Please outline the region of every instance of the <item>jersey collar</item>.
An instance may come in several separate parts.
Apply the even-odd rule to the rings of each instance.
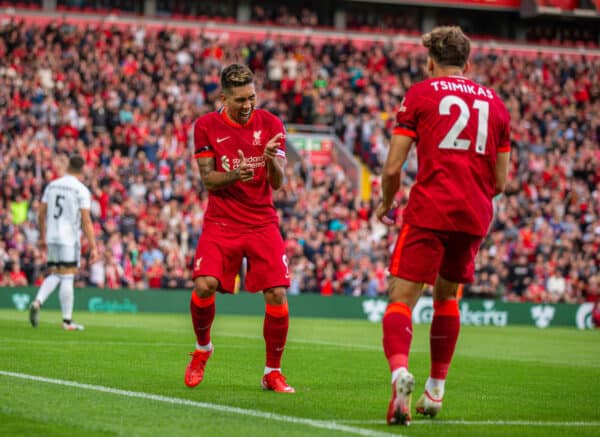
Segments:
[[[245,124],[241,124],[234,121],[229,118],[225,109],[226,108],[221,108],[220,113],[221,111],[221,115],[226,123],[233,127],[238,128],[247,127],[252,121],[254,116],[255,110],[253,110],[248,120]]]

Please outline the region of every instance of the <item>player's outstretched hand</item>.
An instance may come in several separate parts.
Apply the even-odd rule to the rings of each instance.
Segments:
[[[238,170],[241,182],[245,182],[250,181],[254,178],[254,170],[249,164],[246,160],[244,154],[242,150],[238,149],[238,155],[240,159],[240,164],[237,170]]]
[[[277,150],[280,144],[280,140],[284,137],[284,134],[280,132],[270,139],[267,143],[265,147],[264,154],[265,159],[273,161],[277,155]]]
[[[90,265],[98,261],[99,259],[99,254],[97,248],[91,248],[89,254],[89,263]]]
[[[384,224],[388,226],[395,224],[395,219],[393,215],[394,210],[399,206],[395,200],[389,208],[382,203],[380,203],[376,209],[375,213],[377,218]]]
[[[47,244],[45,240],[46,239],[40,238],[37,243],[39,249],[43,252],[45,252],[47,249]]]

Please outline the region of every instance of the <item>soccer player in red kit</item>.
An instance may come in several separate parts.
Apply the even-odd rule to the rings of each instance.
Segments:
[[[202,381],[206,364],[213,351],[210,332],[215,314],[215,292],[233,293],[235,280],[245,256],[247,260],[246,289],[252,292],[263,291],[266,306],[263,333],[266,344],[266,365],[262,383],[264,389],[293,394],[294,389],[288,385],[281,371],[281,360],[287,337],[289,317],[286,290],[289,285],[288,264],[278,224],[278,217],[272,199],[272,190],[282,186],[285,161],[285,130],[281,121],[269,112],[256,108],[256,92],[252,72],[244,65],[232,64],[222,70],[221,79],[223,109],[199,117],[193,125],[193,143],[202,180],[209,193],[209,198],[202,233],[199,239],[193,265],[194,288],[190,304],[191,315],[197,342],[185,375],[185,384],[193,388]]]
[[[411,419],[410,402],[415,379],[408,369],[408,359],[412,335],[412,309],[418,300],[424,283],[433,284],[434,312],[430,335],[431,368],[424,393],[416,405],[416,412],[434,417],[441,409],[445,381],[459,333],[460,317],[456,295],[459,284],[473,282],[475,256],[483,238],[487,234],[493,215],[492,199],[505,189],[510,147],[509,134],[510,116],[503,103],[493,90],[475,83],[464,76],[469,67],[470,42],[459,27],[439,27],[422,37],[423,44],[428,50],[427,71],[430,78],[412,86],[407,92],[398,113],[387,159],[382,172],[382,201],[375,213],[385,223],[390,221],[388,214],[394,206],[394,198],[399,188],[401,171],[412,144],[416,144],[418,172],[403,215],[403,221],[390,262],[389,301],[383,320],[383,346],[392,374],[392,395],[387,414],[387,423],[408,425]]]

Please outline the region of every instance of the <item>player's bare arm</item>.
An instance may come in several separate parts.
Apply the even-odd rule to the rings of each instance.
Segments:
[[[508,175],[509,162],[510,158],[510,152],[503,152],[497,154],[497,158],[495,170],[496,188],[495,193],[496,195],[504,192]]]
[[[400,187],[400,179],[402,168],[407,158],[411,146],[413,142],[413,138],[403,135],[393,135],[390,142],[390,146],[388,155],[382,171],[382,200],[376,211],[376,215],[378,219],[387,224],[384,219],[392,208],[394,203],[394,198]]]
[[[223,172],[215,170],[215,159],[212,157],[201,157],[197,159],[198,166],[203,183],[208,191],[212,191],[217,190],[239,181],[245,182],[253,179],[254,172],[247,162],[242,151],[238,149],[238,154],[240,158],[240,163],[239,167],[231,171]]]
[[[283,183],[284,173],[285,159],[278,155],[279,145],[285,135],[282,133],[278,133],[266,144],[264,153],[267,169],[267,177],[269,183],[273,189],[279,189]]]
[[[39,229],[40,233],[38,241],[38,245],[40,249],[45,251],[47,247],[46,240],[46,223],[47,207],[47,203],[42,202],[40,205],[39,214],[38,213]]]
[[[89,262],[94,263],[98,258],[97,246],[96,245],[93,228],[90,212],[90,210],[86,209],[81,209],[82,229],[87,239],[90,246],[90,258]]]

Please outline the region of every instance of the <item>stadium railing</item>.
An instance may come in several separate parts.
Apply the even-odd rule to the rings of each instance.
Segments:
[[[287,137],[288,151],[300,158],[301,156],[308,155],[313,164],[322,165],[327,165],[332,162],[336,163],[342,167],[352,185],[352,187],[355,191],[360,192],[362,188],[361,175],[361,168],[359,163],[352,153],[343,145],[331,127],[325,126],[302,125],[298,124],[290,124],[286,126],[288,133]]]

